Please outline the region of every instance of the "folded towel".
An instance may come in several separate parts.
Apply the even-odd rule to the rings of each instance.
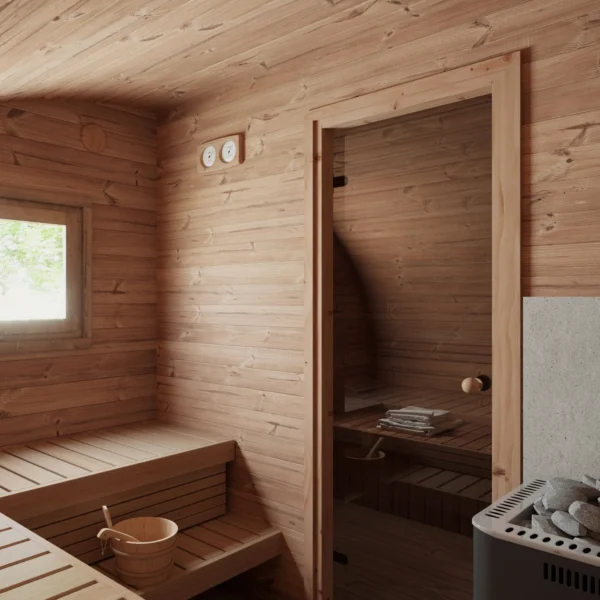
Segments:
[[[390,419],[380,419],[377,427],[383,430],[404,432],[431,437],[454,429],[465,423],[460,419],[452,420],[436,425],[417,425],[413,423],[406,425]]]
[[[403,421],[411,421],[429,424],[441,423],[447,420],[451,415],[450,411],[444,410],[434,410],[421,408],[413,406],[409,406],[401,409],[392,409],[387,411],[386,418],[391,419],[400,419]]]
[[[394,426],[414,429],[415,430],[430,430],[435,428],[435,425],[432,424],[413,421],[396,418],[384,418],[379,420],[379,424],[385,424],[390,426]]]

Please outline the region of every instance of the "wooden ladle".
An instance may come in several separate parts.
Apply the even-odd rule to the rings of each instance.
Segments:
[[[121,541],[134,542],[139,542],[140,540],[135,537],[120,531],[110,528],[103,528],[98,532],[97,537],[102,540],[116,539]]]
[[[113,522],[108,508],[105,504],[102,508],[103,513],[107,527],[102,529],[98,532],[97,537],[102,540],[108,540],[112,538],[117,539],[122,541],[139,542],[140,540],[126,533],[113,529]]]
[[[384,439],[383,437],[379,437],[381,438],[377,439],[370,449],[365,457],[366,460],[371,460],[375,455],[375,454],[379,447],[382,443]]]

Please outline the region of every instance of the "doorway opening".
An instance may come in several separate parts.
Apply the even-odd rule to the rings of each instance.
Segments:
[[[393,592],[399,598],[426,597],[438,589],[438,597],[457,598],[469,593],[471,516],[521,482],[521,371],[520,344],[520,61],[517,53],[318,109],[311,117],[307,163],[308,274],[307,376],[310,384],[309,420],[313,427],[307,441],[310,513],[307,525],[309,584],[323,598],[337,597],[355,599]],[[436,548],[443,548],[446,561],[437,556]],[[439,584],[449,592],[439,597]]]
[[[468,598],[471,592],[471,518],[491,502],[492,396],[492,230],[491,96],[485,96],[334,133],[334,176],[345,177],[346,185],[334,188],[333,200],[334,328],[334,551],[348,560],[334,564],[335,599],[374,598],[383,590],[401,599],[413,597]]]

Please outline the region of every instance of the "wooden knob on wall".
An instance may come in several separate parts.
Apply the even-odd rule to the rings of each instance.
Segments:
[[[470,377],[465,379],[464,379],[461,385],[463,391],[468,394],[478,393],[478,392],[482,391],[483,383],[481,379],[477,378]]]

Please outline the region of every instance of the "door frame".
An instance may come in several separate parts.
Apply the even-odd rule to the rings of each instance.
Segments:
[[[306,244],[305,275],[305,317],[306,329],[305,352],[306,410],[305,441],[305,581],[307,599],[330,600],[333,595],[333,253],[333,148],[334,130],[360,126],[485,95],[492,96],[492,373],[494,391],[492,406],[492,496],[496,499],[511,491],[522,482],[521,245],[521,57],[519,51],[370,93],[312,110],[307,114],[305,172]]]

